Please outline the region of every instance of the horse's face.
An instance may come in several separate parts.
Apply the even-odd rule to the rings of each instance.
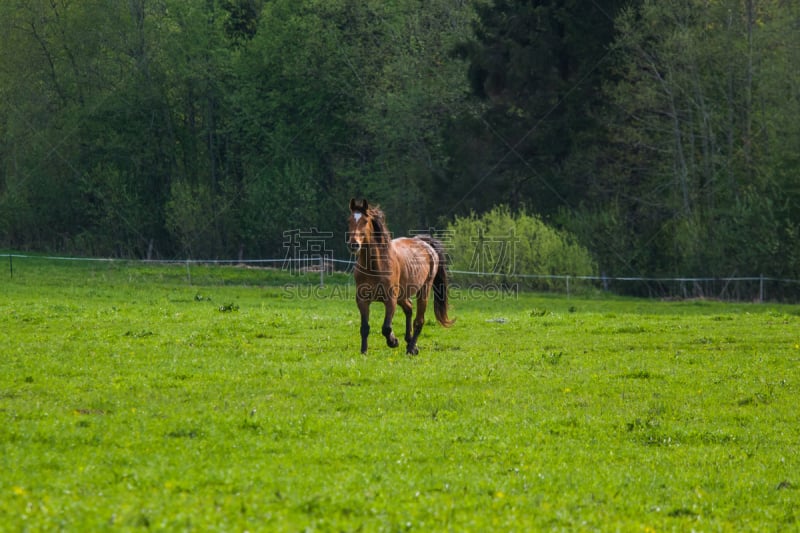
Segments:
[[[350,251],[355,254],[359,252],[364,245],[370,241],[371,225],[369,222],[369,217],[360,210],[355,209],[351,211],[351,215],[348,221],[348,236],[347,241]]]

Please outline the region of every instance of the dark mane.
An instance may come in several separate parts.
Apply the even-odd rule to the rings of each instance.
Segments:
[[[386,226],[385,215],[379,206],[370,206],[368,209],[366,214],[372,224],[374,235],[374,240],[382,246],[388,245],[391,239],[391,236]]]

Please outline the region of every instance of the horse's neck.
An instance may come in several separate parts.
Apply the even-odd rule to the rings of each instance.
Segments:
[[[391,269],[391,260],[392,252],[391,242],[379,245],[375,244],[364,247],[359,254],[358,262],[358,266],[360,270],[366,273],[388,273]]]

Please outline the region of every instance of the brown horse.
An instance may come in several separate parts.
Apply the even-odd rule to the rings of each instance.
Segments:
[[[442,326],[449,327],[453,323],[448,317],[447,290],[447,277],[444,250],[441,242],[429,236],[392,239],[386,225],[383,212],[376,206],[370,207],[365,199],[360,204],[351,198],[348,237],[348,246],[357,259],[354,275],[356,284],[356,300],[361,317],[361,352],[366,354],[369,329],[369,307],[372,302],[382,302],[385,306],[385,315],[382,330],[389,347],[395,348],[400,343],[393,333],[392,322],[397,304],[403,309],[406,319],[405,339],[407,343],[407,354],[417,355],[417,340],[423,327],[429,295],[432,288],[434,292],[434,310],[436,318]],[[412,325],[412,296],[417,302],[417,313]]]

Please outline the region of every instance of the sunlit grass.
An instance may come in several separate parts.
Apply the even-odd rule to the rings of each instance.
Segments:
[[[372,335],[369,354],[359,354],[358,315],[348,277],[332,278],[320,289],[315,279],[256,269],[118,264],[55,264],[31,261],[0,280],[0,469],[0,530],[192,529],[247,530],[627,530],[779,530],[797,527],[800,461],[797,443],[800,346],[800,307],[706,302],[659,302],[613,298],[463,292],[452,302],[456,325],[448,330],[431,323],[422,332],[418,358],[387,348],[379,334]],[[379,324],[383,312],[375,305],[372,323]]]

